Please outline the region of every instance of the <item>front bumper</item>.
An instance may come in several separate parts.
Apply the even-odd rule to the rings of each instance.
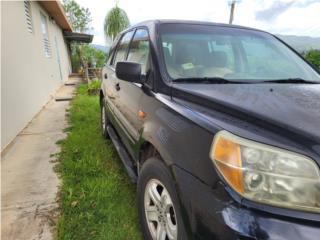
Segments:
[[[312,240],[319,239],[320,233],[320,216],[314,214],[313,220],[304,220],[296,218],[274,214],[259,210],[246,207],[234,201],[227,192],[222,184],[218,183],[217,186],[210,187],[180,168],[173,166],[172,170],[176,180],[182,211],[183,219],[191,239],[221,239],[225,240],[242,239],[259,239],[263,240],[267,239],[278,240]]]

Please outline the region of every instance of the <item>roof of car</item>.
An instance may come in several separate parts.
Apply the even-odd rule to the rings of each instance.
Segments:
[[[265,32],[265,31],[253,28],[237,25],[221,23],[210,22],[206,21],[185,20],[167,19],[155,19],[153,20],[149,20],[138,23],[130,27],[129,29],[136,27],[142,26],[155,25],[164,23],[181,24],[190,24],[207,25],[218,26],[222,27],[239,28],[243,29],[252,30],[258,31]]]

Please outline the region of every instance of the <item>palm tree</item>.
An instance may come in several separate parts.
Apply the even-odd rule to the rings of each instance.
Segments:
[[[123,9],[119,8],[117,4],[116,5],[116,6],[110,10],[107,14],[105,18],[104,26],[104,30],[106,38],[111,38],[112,42],[117,35],[117,34],[129,26],[130,24],[128,17],[126,13]]]

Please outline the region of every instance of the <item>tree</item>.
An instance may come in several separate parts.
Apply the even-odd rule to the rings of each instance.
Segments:
[[[107,54],[104,52],[100,50],[96,50],[95,56],[96,62],[96,67],[98,68],[102,68],[104,65],[107,58]]]
[[[319,69],[320,69],[320,50],[316,50],[312,49],[313,50],[310,50],[304,55],[305,59],[311,63]]]
[[[75,0],[63,0],[63,6],[66,13],[68,19],[71,24],[74,31],[83,33],[88,31],[91,30],[90,24],[92,20],[91,15],[91,14],[88,8],[81,7]]]
[[[83,58],[87,63],[89,66],[98,68],[102,68],[104,64],[106,59],[106,55],[103,51],[95,49],[95,48],[89,45],[84,45],[82,48],[82,52]]]
[[[117,35],[117,34],[126,28],[130,25],[129,19],[126,13],[123,9],[119,8],[117,4],[116,5],[116,6],[110,10],[107,14],[105,18],[104,26],[104,30],[106,38],[111,38],[112,42]]]
[[[75,0],[63,0],[63,6],[67,17],[72,26],[73,30],[73,31],[82,33],[87,32],[91,30],[90,24],[92,20],[91,18],[91,14],[88,8],[81,7]],[[82,67],[86,67],[87,65],[87,61],[83,54],[84,50],[82,49],[84,45],[77,43],[72,43],[71,46],[71,50],[72,56],[71,54],[72,68],[73,72],[78,72],[81,68]]]

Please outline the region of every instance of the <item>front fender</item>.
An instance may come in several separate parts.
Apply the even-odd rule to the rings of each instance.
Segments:
[[[220,180],[209,157],[209,154],[213,137],[211,133],[206,130],[179,113],[173,108],[166,103],[153,96],[147,95],[143,95],[141,102],[142,104],[141,108],[146,114],[143,124],[140,143],[149,142],[154,146],[168,166],[176,165],[190,173],[202,181],[210,185],[214,184]]]

